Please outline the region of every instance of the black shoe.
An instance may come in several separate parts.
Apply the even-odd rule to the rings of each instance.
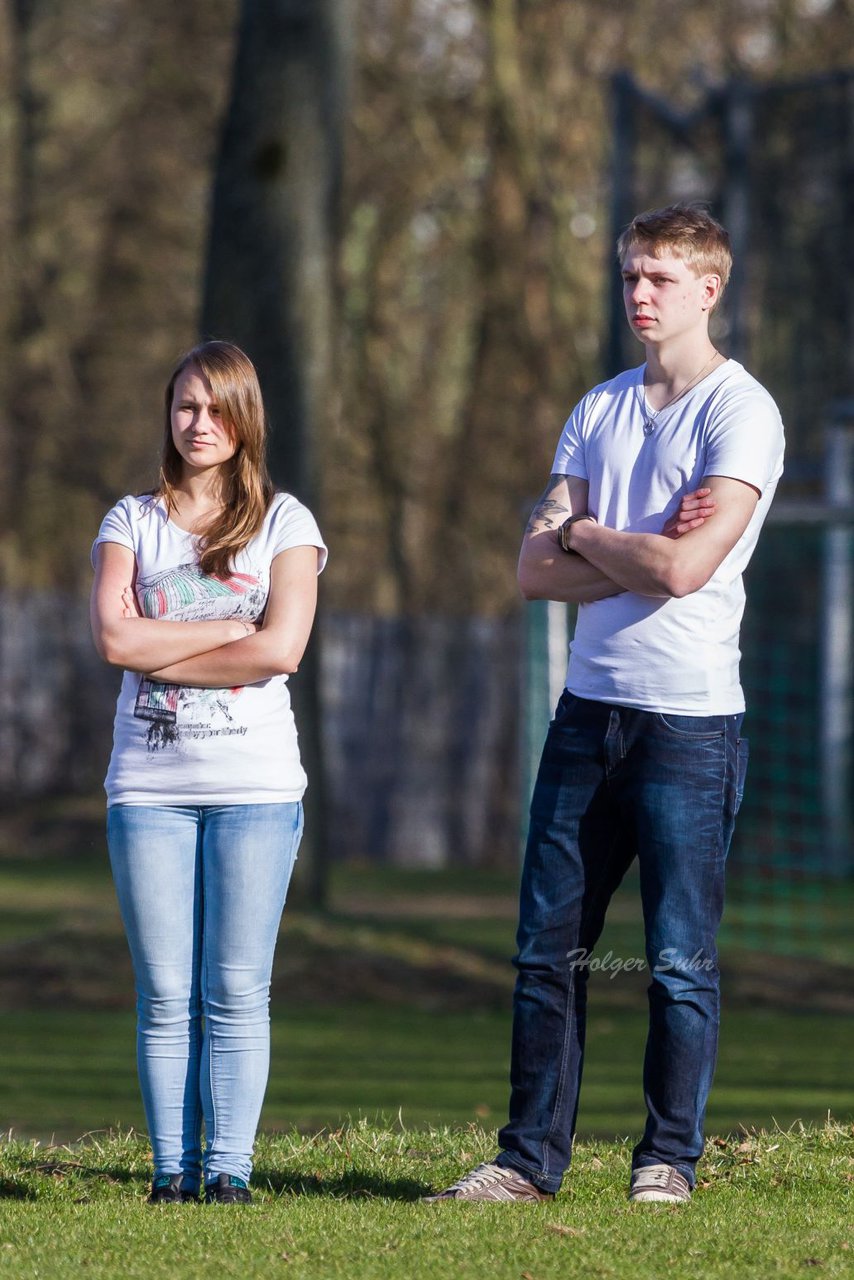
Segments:
[[[157,1176],[153,1182],[148,1204],[182,1203],[195,1202],[198,1198],[196,1193],[182,1188],[183,1174],[165,1175]]]
[[[252,1199],[247,1183],[241,1178],[226,1173],[218,1174],[216,1179],[205,1184],[205,1203],[238,1204],[250,1204]]]

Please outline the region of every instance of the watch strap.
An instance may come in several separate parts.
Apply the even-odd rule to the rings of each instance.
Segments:
[[[579,554],[569,543],[569,531],[572,525],[577,522],[583,520],[590,520],[593,518],[587,512],[576,514],[570,517],[561,524],[558,531],[558,541],[563,551],[569,554]]]

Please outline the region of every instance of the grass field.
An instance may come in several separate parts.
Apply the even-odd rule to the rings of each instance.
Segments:
[[[274,1020],[272,1072],[261,1125],[268,1132],[296,1126],[305,1132],[351,1119],[401,1113],[406,1126],[477,1123],[489,1130],[504,1120],[507,1102],[509,1015],[497,1012],[451,1013],[353,1004],[313,1010],[298,1006],[279,1008]],[[3,1124],[17,1135],[69,1140],[96,1128],[144,1126],[135,1074],[133,1017],[129,1012],[75,1011],[4,1013],[0,1053],[0,1072]],[[823,1122],[829,1111],[842,1121],[854,1117],[850,1024],[844,1019],[733,1010],[724,1021],[717,1075],[707,1125],[717,1133],[737,1132],[741,1127]],[[646,1017],[639,1010],[591,1017],[578,1132],[599,1137],[636,1135],[642,1127],[641,1067]]]
[[[645,975],[606,969],[593,975],[585,1078],[574,1167],[558,1200],[545,1206],[426,1206],[415,1200],[494,1151],[494,1132],[505,1116],[516,877],[484,872],[416,873],[339,868],[333,876],[330,909],[320,914],[290,903],[277,958],[273,998],[273,1066],[257,1151],[255,1204],[248,1209],[146,1207],[150,1165],[135,1075],[131,972],[103,854],[84,840],[75,852],[0,851],[0,1118],[10,1137],[0,1145],[0,1277],[178,1278],[192,1277],[427,1278],[656,1277],[677,1267],[699,1277],[789,1277],[814,1267],[827,1275],[849,1275],[854,1237],[847,1224],[854,1174],[854,1082],[851,1071],[854,988],[844,894],[836,901],[824,944],[813,956],[772,955],[738,946],[737,926],[723,954],[725,1012],[698,1194],[687,1210],[628,1205],[625,1194],[631,1146],[643,1123],[640,1075],[646,1024]],[[615,901],[597,955],[619,959],[643,954],[635,891],[630,883]]]
[[[304,1277],[308,1280],[438,1280],[553,1280],[583,1277],[656,1277],[675,1271],[708,1280],[800,1277],[814,1269],[824,1276],[850,1276],[854,1241],[850,1209],[854,1164],[854,1129],[837,1125],[710,1140],[698,1190],[689,1206],[628,1205],[626,1197],[630,1147],[619,1143],[579,1144],[570,1178],[555,1202],[543,1205],[423,1205],[416,1198],[491,1152],[481,1129],[408,1131],[395,1124],[379,1127],[362,1123],[308,1137],[297,1134],[264,1137],[259,1141],[254,1203],[251,1207],[147,1206],[148,1154],[146,1143],[132,1134],[104,1136],[63,1149],[13,1142],[0,1145],[0,1277],[111,1280],[201,1280],[210,1277]]]
[[[481,1124],[487,1132],[502,1122],[506,1109],[515,894],[514,876],[482,872],[420,873],[339,868],[333,875],[331,909],[320,915],[289,905],[277,960],[273,1002],[273,1068],[262,1124],[268,1131],[336,1126],[351,1118],[402,1114],[406,1126]],[[0,1119],[17,1137],[70,1141],[91,1130],[143,1126],[134,1066],[131,972],[103,854],[84,847],[73,856],[0,856],[0,1009]],[[724,958],[725,1005],[718,1070],[709,1113],[709,1127],[720,1134],[761,1126],[854,1119],[851,1018],[854,988],[850,967],[728,949]],[[591,1010],[579,1132],[607,1139],[636,1133],[643,1121],[640,1076],[646,1018],[645,975],[603,971],[591,978]],[[630,886],[616,898],[598,953],[625,957],[643,953],[635,895]]]

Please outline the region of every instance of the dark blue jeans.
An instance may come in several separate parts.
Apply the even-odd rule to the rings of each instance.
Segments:
[[[530,829],[522,879],[512,1048],[510,1120],[500,1133],[498,1163],[518,1169],[543,1190],[557,1191],[571,1157],[583,1063],[589,967],[583,963],[600,936],[609,902],[634,857],[638,857],[649,976],[649,1025],[643,1079],[648,1118],[644,1134],[633,1153],[634,1168],[663,1162],[678,1169],[693,1187],[696,1163],[703,1150],[703,1120],[716,1060],[719,1019],[719,980],[715,939],[723,910],[725,861],[743,791],[748,742],[739,737],[742,714],[706,716],[665,715],[585,700],[565,691],[549,728],[532,801]]]

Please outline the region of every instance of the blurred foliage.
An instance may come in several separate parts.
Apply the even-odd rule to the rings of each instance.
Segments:
[[[175,356],[195,339],[210,171],[218,120],[227,94],[233,3],[223,0],[175,6],[161,1],[99,0],[83,7],[57,0],[2,5],[2,119],[5,144],[0,151],[3,230],[0,418],[5,462],[2,494],[2,570],[7,583],[21,588],[86,580],[87,550],[103,513],[123,492],[145,488],[155,477],[162,422],[162,386]]]
[[[524,511],[545,480],[557,434],[574,400],[600,376],[610,232],[608,223],[609,77],[622,67],[685,110],[714,84],[736,74],[767,81],[838,68],[850,47],[852,0],[651,0],[638,7],[615,0],[361,0],[339,270],[339,369],[320,453],[324,480],[323,525],[335,550],[326,584],[327,602],[342,609],[503,613],[515,607],[513,568]],[[0,497],[0,570],[5,584],[18,588],[86,583],[87,548],[103,512],[123,492],[145,488],[154,477],[161,427],[161,389],[173,357],[196,338],[213,166],[233,54],[237,1],[94,0],[82,9],[66,0],[0,0],[0,434],[5,462]]]

